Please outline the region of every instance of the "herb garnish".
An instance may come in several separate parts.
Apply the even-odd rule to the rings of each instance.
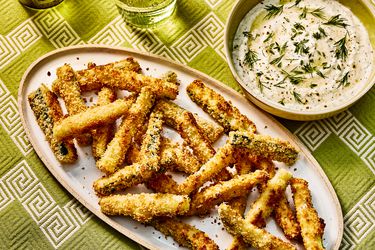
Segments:
[[[277,83],[272,86],[274,86],[280,88],[284,88],[286,87],[281,85],[285,84],[285,77],[284,79]]]
[[[348,52],[346,45],[347,38],[346,34],[344,37],[336,42],[335,43],[334,45],[336,46],[335,55],[336,58],[339,59],[345,60],[347,58]]]
[[[305,27],[300,23],[296,23],[293,25],[296,30],[305,30]]]
[[[284,56],[284,54],[282,55],[279,57],[278,57],[270,62],[271,65],[274,65],[279,64]]]
[[[253,51],[249,49],[249,50],[246,54],[245,56],[244,63],[248,65],[252,70],[254,65],[258,60],[258,54],[257,56],[256,52]]]
[[[285,106],[284,100],[286,100],[284,98],[278,102],[280,104],[284,106]]]
[[[310,84],[310,88],[313,88],[317,86],[317,84]]]
[[[268,12],[266,16],[265,15],[265,19],[270,19],[282,13],[283,11],[283,5],[277,6],[276,6],[272,4],[273,5],[267,5],[265,6],[265,10],[269,11]]]
[[[305,19],[307,16],[307,14],[310,14],[318,18],[325,19],[325,14],[324,16],[323,8],[319,8],[315,9],[312,10],[307,8],[308,7],[304,7],[302,10],[302,12],[299,17],[301,19]]]
[[[316,69],[315,68],[316,74],[324,79],[325,79],[325,76],[320,70]]]
[[[304,102],[302,102],[301,97],[302,96],[298,93],[294,91],[293,90],[293,95],[295,100],[299,103],[304,104]]]
[[[267,37],[263,42],[265,43],[269,41],[269,40],[273,38],[274,34],[272,31],[271,33],[269,33]]]
[[[350,84],[349,81],[349,70],[343,77],[343,78],[337,81],[339,84],[337,87],[338,88],[341,86],[346,87]]]
[[[326,22],[322,24],[336,26],[343,28],[347,28],[345,27],[350,26],[346,23],[346,19],[345,18],[341,18],[340,15],[340,14],[337,15],[332,17]]]
[[[292,7],[300,5],[298,4],[303,0],[296,0],[294,5]]]
[[[321,39],[322,38],[327,37],[327,35],[324,29],[320,27],[318,29],[319,31],[315,33],[313,33],[313,37],[317,40]]]
[[[309,47],[306,46],[306,44],[308,41],[307,39],[303,39],[303,40],[299,42],[295,42],[294,44],[295,48],[295,51],[293,52],[300,54],[308,54],[309,52]]]
[[[258,88],[259,88],[261,93],[263,93],[263,89],[266,88],[270,90],[270,88],[263,83],[259,78],[258,81]]]

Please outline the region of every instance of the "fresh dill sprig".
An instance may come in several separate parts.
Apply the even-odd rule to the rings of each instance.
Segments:
[[[323,11],[324,8],[310,9],[309,9],[306,7],[305,6],[302,10],[302,12],[299,16],[300,19],[305,19],[307,16],[307,14],[310,14],[316,17],[321,19],[325,19],[325,15]]]
[[[286,87],[282,85],[285,84],[285,77],[284,79],[277,83],[272,86],[274,86],[280,88],[284,88]]]
[[[316,74],[322,78],[325,79],[325,75],[320,71],[321,70],[315,69]]]
[[[283,11],[283,5],[276,6],[272,4],[271,5],[267,5],[265,6],[265,10],[268,11],[267,16],[266,14],[265,19],[270,19],[276,16],[281,14]]]
[[[348,54],[348,50],[346,46],[347,38],[346,34],[344,37],[336,42],[335,43],[334,45],[336,46],[335,55],[336,58],[339,59],[345,60],[347,58]]]
[[[296,85],[300,83],[304,80],[305,80],[305,78],[301,76],[291,75],[288,76],[288,77],[290,81],[293,85]]]
[[[296,23],[293,25],[296,30],[305,30],[305,27],[300,23]]]
[[[299,42],[295,42],[294,44],[295,48],[295,51],[293,52],[300,54],[308,54],[309,52],[309,47],[306,46],[306,43],[309,41],[306,39],[304,39]]]
[[[341,79],[337,81],[340,84],[336,87],[339,88],[341,86],[346,87],[350,85],[349,78],[349,70]]]
[[[345,22],[348,21],[344,18],[342,18],[341,19],[340,14],[333,16],[326,22],[322,24],[336,26],[343,28],[347,28],[345,27],[350,26]]]
[[[284,56],[284,54],[276,58],[270,62],[271,65],[275,65],[279,64]]]
[[[245,55],[244,63],[248,65],[252,70],[254,65],[259,59],[258,58],[258,56],[256,52],[249,49],[249,50]]]
[[[313,37],[317,40],[321,39],[322,38],[327,37],[327,35],[324,29],[320,27],[318,29],[319,31],[315,33],[313,33]]]
[[[309,63],[302,65],[302,70],[306,73],[308,74],[309,73],[311,74],[315,72],[316,68],[317,67],[314,67]]]
[[[265,43],[272,39],[274,35],[274,33],[272,32],[270,33],[269,33],[265,40],[262,42]]]
[[[270,90],[270,87],[266,86],[258,77],[258,88],[259,88],[261,93],[263,93],[264,88],[266,88]]]
[[[299,103],[304,104],[304,102],[302,102],[301,95],[298,93],[294,91],[293,90],[293,95],[295,100]]]
[[[305,19],[307,15],[308,11],[307,7],[304,7],[302,10],[302,12],[299,17],[301,19]]]
[[[294,5],[292,7],[300,5],[298,4],[303,0],[296,0]]]
[[[325,15],[323,11],[324,8],[318,8],[313,10],[312,10],[307,13],[309,13],[314,16],[318,18],[323,19],[325,18]]]

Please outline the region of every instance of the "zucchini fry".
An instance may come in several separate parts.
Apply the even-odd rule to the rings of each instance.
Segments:
[[[266,187],[260,195],[258,199],[253,203],[250,209],[247,213],[245,217],[246,221],[253,224],[258,227],[264,227],[266,224],[266,220],[271,214],[274,208],[277,204],[280,198],[284,192],[287,186],[289,181],[292,177],[292,174],[286,170],[280,169],[273,178],[269,180]]]
[[[291,208],[284,192],[277,205],[275,206],[274,211],[274,217],[277,223],[283,231],[286,237],[290,240],[299,240],[301,236],[301,229],[297,221],[296,216],[294,212]]]
[[[53,132],[54,136],[59,140],[66,138],[71,138],[78,135],[89,131],[95,128],[112,123],[127,112],[135,100],[135,96],[130,96],[130,97],[123,99],[118,99],[112,103],[100,106],[91,107],[84,111],[78,114],[66,117],[59,122],[54,125]]]
[[[188,177],[179,185],[178,190],[179,194],[189,194],[196,190],[198,190],[202,185],[208,181],[212,180],[216,176],[226,167],[233,163],[233,149],[230,144],[226,144],[220,148],[216,154],[208,161],[196,172]]]
[[[29,104],[34,113],[38,124],[45,135],[48,142],[57,160],[63,163],[72,163],[76,161],[78,157],[77,154],[76,149],[71,139],[61,140],[57,139],[53,134],[53,126],[63,118],[62,110],[55,94],[51,91],[43,83],[37,90],[29,94],[28,98]]]
[[[209,213],[214,206],[223,202],[228,201],[234,198],[242,196],[245,193],[249,193],[252,188],[257,184],[263,181],[266,181],[268,177],[267,173],[263,171],[258,170],[253,173],[235,176],[234,178],[228,181],[218,182],[220,183],[208,187],[197,193],[192,197],[191,208],[187,214],[188,215],[203,215]]]
[[[151,221],[150,223],[153,227],[161,232],[166,236],[170,236],[180,245],[184,247],[195,250],[203,250],[201,249],[210,250],[219,250],[219,248],[213,240],[209,238],[207,234],[191,225],[185,223],[174,218],[159,218]]]
[[[293,240],[298,240],[300,237],[300,227],[298,223],[296,218],[295,213],[290,206],[284,191],[277,204],[274,209],[274,217],[277,223],[281,228],[288,239]],[[272,161],[258,157],[254,162],[254,166],[258,169],[266,171],[270,176],[270,178],[273,178],[276,172],[275,167]],[[262,183],[260,186],[260,191],[264,190],[267,186],[267,183]]]
[[[257,249],[262,250],[268,250],[272,249],[283,250],[287,250],[296,249],[294,246],[287,242],[285,242],[273,235],[269,233],[265,230],[257,227],[243,219],[238,211],[233,210],[229,205],[223,203],[219,206],[219,210],[218,210],[220,218],[224,225],[227,231],[231,234],[238,237],[242,237],[246,243],[252,246]]]
[[[114,68],[118,70],[129,71],[140,72],[141,68],[138,62],[132,57],[127,57],[129,58],[115,62],[104,65],[98,65],[98,66],[93,63],[89,63],[88,69],[80,70],[76,72],[77,81],[79,85],[82,92],[97,90],[101,89],[103,87],[103,83],[99,81],[99,80],[96,76],[96,71],[105,72],[109,72],[110,69]]]
[[[253,134],[248,132],[231,132],[229,135],[229,143],[235,147],[244,147],[250,149],[252,154],[266,158],[286,163],[288,165],[292,165],[296,162],[298,155],[298,150],[293,147],[288,141],[284,141],[276,138],[273,138],[269,136]]]
[[[250,209],[247,213],[245,217],[246,223],[252,224],[256,226],[261,228],[266,225],[266,220],[271,214],[275,207],[278,203],[280,198],[284,193],[288,182],[292,177],[291,173],[285,170],[281,169],[276,174],[271,180],[269,180],[266,187],[260,195],[258,199],[253,203]],[[239,237],[235,237],[229,249],[241,249],[245,247],[244,240]]]
[[[164,113],[166,122],[167,125],[177,130],[177,125],[180,118],[183,113],[187,110],[170,101],[163,100],[159,100],[156,106],[156,109],[160,110]],[[194,117],[198,126],[207,137],[211,143],[215,142],[222,135],[224,131],[223,127],[222,127],[214,122],[209,121],[204,119],[200,117],[196,114],[193,114]]]
[[[65,65],[57,69],[57,74],[58,80],[54,81],[52,86],[52,90],[56,93],[61,96],[64,101],[69,115],[74,115],[86,110],[87,108],[81,95],[80,88],[76,80],[75,72],[70,65],[65,64]],[[88,132],[87,134],[83,134],[77,135],[76,139],[79,145],[89,145],[92,140],[91,136]]]
[[[115,128],[115,124],[113,123],[112,123],[96,129],[92,130],[92,136],[93,140],[92,145],[92,152],[95,159],[95,160],[99,160],[100,158],[104,153],[106,149],[107,145],[112,138],[113,136],[113,132]],[[116,92],[113,90],[109,88],[103,87],[98,94],[98,105],[103,105],[111,103],[116,100]]]
[[[162,114],[158,112],[151,113],[151,116],[146,135],[142,145],[140,154],[144,157],[142,161],[123,168],[106,177],[96,180],[93,185],[94,190],[100,195],[107,195],[117,191],[123,190],[141,183],[148,181],[158,173],[158,171],[165,171],[160,169],[160,165],[159,162],[160,158],[158,154],[160,149],[162,126]]]
[[[99,89],[104,86],[106,87],[124,90],[139,93],[143,87],[147,86],[160,98],[175,99],[178,93],[178,86],[176,83],[172,83],[165,80],[143,75],[128,69],[128,67],[124,67],[120,64],[127,64],[127,62],[122,61],[117,63],[93,67],[90,69],[83,70],[78,73],[78,78],[79,86],[84,90],[90,90]]]
[[[319,218],[317,211],[313,207],[311,195],[308,186],[308,182],[302,179],[296,178],[291,179],[291,185],[295,207],[296,209],[297,219],[300,225],[301,229],[301,233],[304,245],[307,250],[324,249],[322,237],[323,237],[325,224],[323,219]]]
[[[190,98],[199,106],[206,112],[217,122],[224,127],[225,132],[240,130],[241,131],[246,131],[254,133],[256,129],[254,123],[245,116],[235,107],[230,102],[225,100],[221,95],[217,93],[212,89],[206,86],[203,82],[199,80],[194,80],[187,88],[187,92]]]
[[[162,216],[170,217],[184,214],[189,210],[190,204],[190,198],[187,196],[168,194],[149,193],[143,193],[139,194],[114,195],[101,198],[99,204],[103,213],[109,215],[120,215],[129,216],[140,222],[148,222],[154,218]]]
[[[152,190],[157,193],[164,193],[177,194],[177,191],[178,185],[173,179],[171,175],[165,174],[162,173],[162,174],[157,175],[151,179],[147,182],[146,183],[146,187]]]
[[[128,112],[128,114],[123,120],[114,137],[108,145],[106,150],[101,158],[97,162],[97,166],[99,169],[107,174],[111,174],[115,172],[124,162],[126,153],[138,128],[138,124],[143,124],[147,116],[153,105],[155,98],[155,96],[149,87],[145,87],[141,92],[138,97],[135,103],[131,107]]]

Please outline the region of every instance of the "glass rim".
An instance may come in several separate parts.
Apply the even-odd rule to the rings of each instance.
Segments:
[[[123,10],[131,12],[150,12],[157,11],[161,9],[165,8],[172,4],[174,2],[176,2],[176,0],[170,0],[164,1],[159,4],[155,6],[147,7],[136,7],[130,6],[123,2],[119,0],[116,0],[116,5]]]

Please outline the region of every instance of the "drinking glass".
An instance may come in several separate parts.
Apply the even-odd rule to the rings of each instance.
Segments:
[[[114,0],[117,6],[120,13],[126,22],[135,26],[142,27],[146,27],[151,26],[159,22],[172,15],[175,9],[177,0],[151,0],[147,1],[141,0]]]

